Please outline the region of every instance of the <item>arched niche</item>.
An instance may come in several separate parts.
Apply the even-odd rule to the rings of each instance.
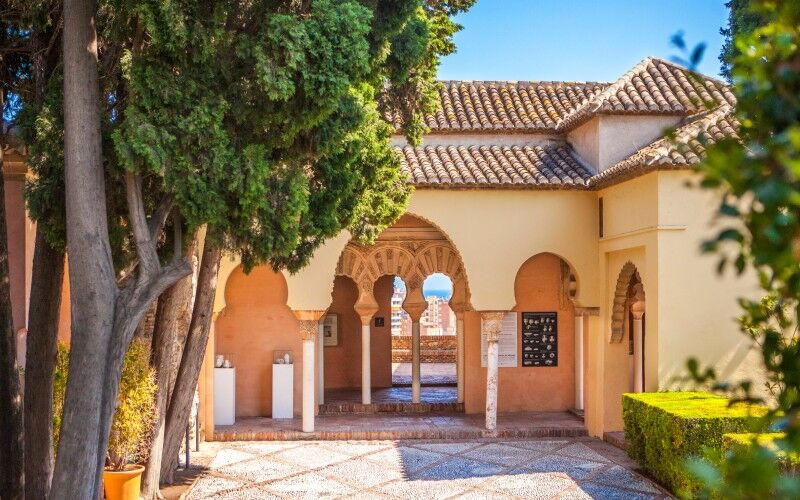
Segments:
[[[616,285],[615,290],[612,308],[611,323],[611,333],[610,342],[615,343],[622,342],[625,336],[626,315],[628,314],[631,294],[634,293],[634,287],[636,287],[635,293],[641,296],[641,300],[644,301],[644,291],[641,278],[636,267],[632,262],[628,261],[623,266],[619,273]]]

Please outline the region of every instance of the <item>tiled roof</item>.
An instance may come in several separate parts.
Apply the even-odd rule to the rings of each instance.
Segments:
[[[599,187],[626,179],[644,172],[659,169],[682,169],[698,163],[705,155],[706,147],[726,138],[738,139],[738,123],[732,114],[733,108],[726,104],[714,110],[694,115],[675,130],[674,139],[667,137],[656,140],[615,165],[594,176],[588,183],[593,187]]]
[[[546,189],[585,186],[592,174],[581,162],[568,145],[516,145],[512,146],[500,145],[447,146],[446,145],[411,147],[398,147],[404,171],[408,174],[411,183],[417,186],[458,187],[536,187]]]
[[[440,93],[440,107],[434,114],[426,117],[426,122],[432,132],[444,133],[451,132],[484,132],[488,131],[521,132],[554,131],[559,121],[608,85],[604,83],[544,82],[451,81],[444,81]]]
[[[735,96],[724,82],[691,72],[684,68],[656,58],[647,58],[637,65],[618,80],[602,90],[566,116],[558,124],[558,130],[565,131],[570,129],[596,114],[664,114],[687,115],[698,113],[724,104],[735,105]]]

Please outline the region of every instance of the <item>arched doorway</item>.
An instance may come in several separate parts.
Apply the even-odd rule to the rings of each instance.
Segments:
[[[431,276],[446,276],[451,285],[445,305],[456,316],[468,309],[468,288],[465,270],[460,256],[450,241],[442,231],[427,221],[407,213],[379,236],[373,245],[366,246],[353,241],[346,246],[339,260],[336,271],[336,276],[348,276],[358,287],[358,297],[353,306],[362,321],[362,346],[372,337],[374,329],[384,327],[402,328],[402,316],[408,315],[412,328],[411,336],[412,368],[411,396],[414,403],[421,403],[421,346],[420,333],[424,316],[427,324],[431,301],[439,303],[441,298],[428,300],[423,292],[425,280]],[[456,383],[462,390],[456,392],[456,404],[463,401],[463,341],[459,341],[458,324],[464,325],[448,315],[449,324],[445,326],[455,332],[456,353],[453,361],[456,367]],[[390,278],[393,284],[402,281],[405,295],[398,291],[385,298],[379,297],[381,287],[375,287],[379,282]],[[371,348],[361,354],[362,373],[369,373],[376,352]],[[372,381],[362,379],[362,391],[370,383],[369,390],[363,393],[362,403],[371,404]],[[432,325],[425,324],[426,334]]]

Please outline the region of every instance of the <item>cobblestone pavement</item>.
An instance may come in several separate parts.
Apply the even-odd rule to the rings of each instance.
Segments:
[[[244,442],[212,443],[218,450],[207,471],[186,494],[187,499],[218,498],[242,499],[269,498],[495,498],[626,499],[668,498],[667,494],[653,483],[632,470],[633,465],[621,451],[595,438],[571,439],[484,440],[462,441],[376,441]]]

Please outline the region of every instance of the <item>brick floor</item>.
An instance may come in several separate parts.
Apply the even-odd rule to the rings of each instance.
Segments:
[[[302,433],[300,418],[277,420],[265,417],[239,418],[233,426],[216,426],[214,436],[216,441],[257,440],[262,441],[302,440],[403,439],[465,439],[498,436],[518,438],[529,437],[575,437],[587,435],[582,420],[567,412],[520,412],[516,413],[499,413],[496,432],[485,431],[484,414],[443,413],[411,414],[377,413],[369,414],[319,415],[315,420],[315,433]]]
[[[493,439],[430,441],[375,441],[247,442],[207,443],[203,446],[216,447],[216,454],[201,477],[186,493],[185,499],[312,498],[465,498],[658,499],[670,497],[665,491],[635,471],[635,465],[621,451],[602,441],[590,438],[552,439]]]

